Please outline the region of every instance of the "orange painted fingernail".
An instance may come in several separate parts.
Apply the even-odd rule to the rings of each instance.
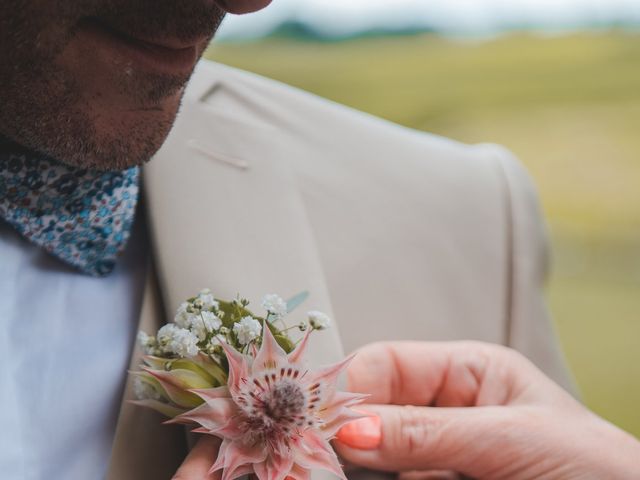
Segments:
[[[350,447],[363,450],[370,450],[379,447],[382,439],[381,422],[381,418],[373,413],[357,410],[361,413],[369,415],[369,416],[352,421],[341,428],[337,433],[336,437],[338,441]]]

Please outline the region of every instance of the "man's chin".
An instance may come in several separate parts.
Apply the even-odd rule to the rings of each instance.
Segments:
[[[49,124],[45,134],[33,131],[8,132],[8,136],[24,146],[52,157],[62,163],[76,167],[107,171],[122,170],[148,162],[163,144],[171,129],[180,104],[180,97],[176,97],[157,107],[145,109],[132,109],[107,111],[103,110],[94,115],[81,111],[68,111],[58,117],[58,122]]]
[[[145,121],[132,125],[122,124],[123,128],[106,132],[103,130],[92,142],[91,148],[86,149],[86,155],[72,156],[68,163],[100,170],[122,170],[130,167],[142,165],[150,160],[163,144],[171,129],[175,116],[154,119],[152,122]]]
[[[165,139],[166,135],[161,138],[153,138],[146,135],[138,135],[134,132],[128,132],[129,139],[105,138],[96,139],[94,144],[77,145],[71,152],[62,150],[51,152],[50,155],[65,164],[79,168],[104,171],[120,171],[147,163],[159,149]],[[135,139],[134,143],[130,142],[131,138]]]

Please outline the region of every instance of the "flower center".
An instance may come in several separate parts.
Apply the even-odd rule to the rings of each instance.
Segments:
[[[272,386],[270,390],[265,392],[263,396],[264,408],[264,413],[275,422],[290,423],[303,412],[306,402],[305,394],[301,389],[299,385],[288,379],[283,379]]]
[[[301,379],[306,375],[294,367],[283,367],[279,369],[263,371],[244,380],[236,401],[242,412],[241,429],[243,433],[243,442],[248,445],[254,445],[261,442],[266,443],[272,451],[283,453],[290,445],[291,440],[303,430],[311,427],[317,422],[315,413],[320,399],[320,384],[311,385]]]

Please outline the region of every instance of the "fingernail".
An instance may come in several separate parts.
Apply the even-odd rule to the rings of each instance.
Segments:
[[[358,411],[369,416],[361,418],[348,423],[339,430],[336,436],[337,440],[352,448],[364,450],[370,450],[379,447],[382,438],[381,423],[380,417],[372,413],[359,410]]]

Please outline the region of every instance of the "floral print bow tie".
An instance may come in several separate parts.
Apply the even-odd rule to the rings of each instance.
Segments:
[[[117,258],[123,250],[130,235],[139,192],[139,167],[134,167],[124,171],[106,172],[83,169],[65,165],[47,156],[30,151],[0,138],[0,216],[27,239],[67,263],[93,276],[103,276],[109,274],[115,266]]]

